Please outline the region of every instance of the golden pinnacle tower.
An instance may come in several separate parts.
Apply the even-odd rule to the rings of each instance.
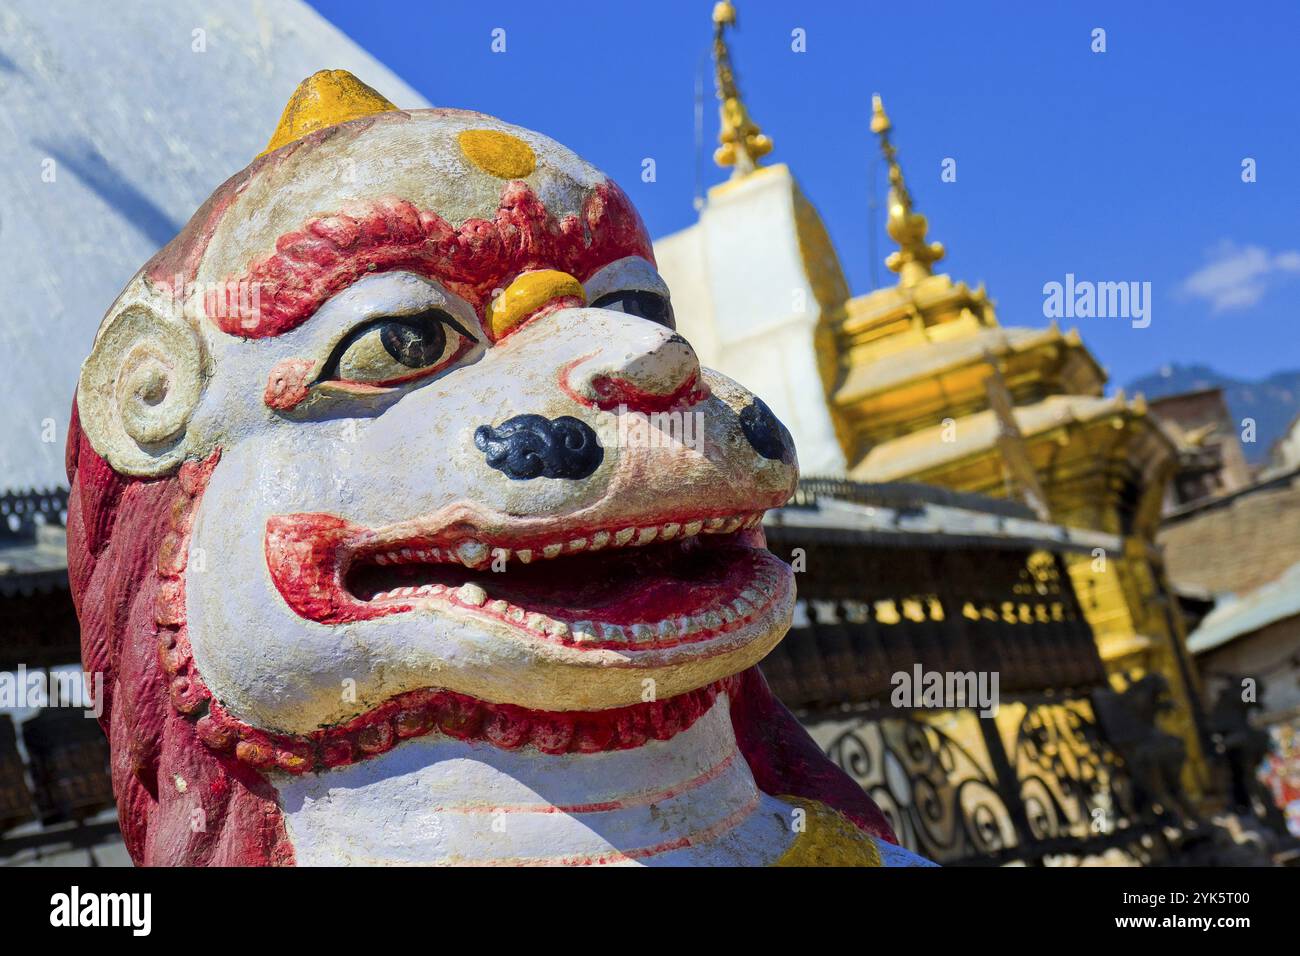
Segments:
[[[1178,460],[1173,441],[1148,413],[1142,397],[1105,396],[1106,374],[1073,330],[1001,326],[986,292],[932,271],[945,248],[927,240],[928,220],[915,210],[891,137],[892,125],[879,96],[874,96],[871,125],[887,165],[890,185],[886,231],[899,248],[885,260],[899,282],[847,300],[836,320],[824,364],[833,366],[827,396],[852,479],[866,482],[919,481],[966,492],[1020,499],[1046,521],[1120,536],[1123,552],[1071,558],[1068,568],[1104,661],[1117,684],[1152,670],[1167,678],[1176,706],[1167,723],[1186,743],[1189,756],[1184,782],[1194,794],[1204,785],[1206,771],[1193,714],[1199,705],[1185,646],[1186,631],[1154,541],[1164,495]]]
[[[945,256],[905,181],[892,123],[879,96],[872,97],[871,127],[889,173],[887,232],[897,247],[885,260],[898,282],[852,297],[825,225],[785,164],[756,165],[772,145],[749,117],[737,88],[726,38],[736,10],[726,1],[713,9],[714,45],[722,126],[717,161],[736,170],[728,180],[711,188],[696,223],[655,243],[656,260],[678,303],[678,326],[707,366],[755,387],[794,435],[805,476],[843,478],[862,483],[917,482],[1022,502],[1060,534],[1100,532],[1112,542],[1106,549],[1078,550],[1064,560],[1105,666],[1117,686],[1145,672],[1158,672],[1167,680],[1175,707],[1161,721],[1186,744],[1185,788],[1195,796],[1208,780],[1195,714],[1200,713],[1183,624],[1154,540],[1166,487],[1178,463],[1174,441],[1148,413],[1143,399],[1105,394],[1106,374],[1073,328],[1001,326],[988,293],[933,269]]]
[[[713,9],[714,38],[713,43],[717,94],[720,105],[720,146],[715,150],[714,159],[719,166],[733,168],[733,177],[746,175],[757,167],[760,159],[771,151],[773,144],[751,118],[739,92],[725,34],[727,27],[737,28],[737,12],[730,0],[720,0]]]

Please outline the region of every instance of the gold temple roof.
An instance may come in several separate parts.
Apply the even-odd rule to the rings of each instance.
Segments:
[[[851,367],[834,394],[836,404],[847,405],[873,395],[903,386],[913,379],[937,377],[975,363],[985,363],[987,354],[999,357],[1015,352],[1025,352],[1042,345],[1067,343],[1067,338],[1056,326],[1043,329],[994,327],[985,328],[966,336],[945,341],[917,343],[920,347],[906,348],[890,358]]]
[[[945,425],[941,424],[918,430],[876,446],[851,470],[850,475],[854,480],[885,481],[913,478],[973,456],[983,455],[996,446],[999,424],[994,410],[987,409],[961,418],[953,432],[953,441],[944,440]],[[1029,442],[1048,433],[1077,426],[1103,423],[1117,429],[1125,426],[1125,419],[1144,414],[1144,405],[1119,396],[1052,395],[1037,403],[1016,406],[1013,411],[1020,434]]]
[[[848,299],[833,324],[833,386],[828,393],[844,441],[851,476],[869,481],[911,477],[975,453],[1000,457],[998,423],[987,392],[994,377],[1005,388],[1024,441],[1041,432],[1127,408],[1123,399],[1102,399],[1107,375],[1073,329],[1064,332],[1054,322],[1044,328],[1002,327],[993,304],[983,287],[973,288],[931,268],[943,255],[943,246],[927,241],[928,222],[914,207],[891,136],[893,126],[878,95],[873,97],[872,131],[878,135],[890,178],[887,230],[899,247],[886,261],[899,276],[896,284]],[[958,441],[941,441],[939,431],[948,422],[958,422]]]

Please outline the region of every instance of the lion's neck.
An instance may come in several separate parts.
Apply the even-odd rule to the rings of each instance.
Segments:
[[[365,763],[312,775],[276,778],[288,832],[299,865],[366,864],[640,863],[647,864],[725,863],[755,866],[772,862],[790,845],[789,806],[760,792],[735,743],[725,693],[693,726],[667,741],[652,741],[628,751],[550,756],[532,750],[504,751],[484,743],[459,741],[436,735],[413,739]]]

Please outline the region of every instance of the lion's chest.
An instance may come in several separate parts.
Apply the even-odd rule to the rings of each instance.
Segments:
[[[778,859],[791,844],[790,807],[758,790],[746,762],[736,748],[725,703],[721,701],[705,717],[670,741],[652,741],[632,751],[549,756],[530,751],[503,751],[486,744],[432,736],[414,739],[371,761],[314,775],[276,780],[288,832],[299,865],[355,865],[620,863],[765,865]]]

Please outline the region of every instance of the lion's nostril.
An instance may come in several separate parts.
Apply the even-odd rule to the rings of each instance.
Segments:
[[[650,412],[667,410],[688,398],[689,393],[698,388],[699,360],[686,338],[672,334],[645,350],[627,352],[616,362],[593,363],[593,367],[577,370],[580,383],[585,374],[585,383],[575,389],[577,393],[594,400],[595,405],[602,408],[624,406],[634,411]]]
[[[787,445],[784,427],[762,400],[755,397],[752,402],[741,411],[739,416],[742,429],[749,443],[759,455],[770,460],[782,460],[786,453]]]
[[[570,416],[563,416],[552,420],[539,415],[525,414],[508,419],[499,426],[482,425],[475,430],[474,441],[477,448],[484,452],[487,464],[513,480],[526,480],[539,477],[566,479],[581,479],[590,476],[603,461],[604,453],[594,430],[584,422]]]

